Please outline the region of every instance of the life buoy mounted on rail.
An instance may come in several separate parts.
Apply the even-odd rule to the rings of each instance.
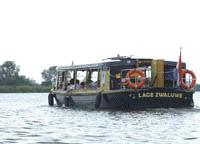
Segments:
[[[134,70],[136,69],[132,69],[127,73],[125,82],[129,84],[128,85],[132,88],[141,88],[144,84],[146,82],[146,78],[144,72],[143,74],[142,70],[138,69]],[[130,79],[132,76],[130,76],[136,73],[138,73],[142,78],[141,82],[140,82],[136,84],[131,82]]]
[[[182,70],[182,72],[180,81],[181,85],[185,88],[193,88],[195,86],[196,82],[196,77],[194,73],[190,70],[184,70],[186,69]],[[187,73],[189,73],[192,77],[192,83],[191,84],[187,84],[183,82],[183,76]]]

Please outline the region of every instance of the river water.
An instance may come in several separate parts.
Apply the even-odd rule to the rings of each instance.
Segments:
[[[154,144],[163,143],[200,143],[200,94],[198,91],[194,96],[195,107],[190,109],[186,108],[180,108],[176,109],[172,108],[151,109],[126,111],[102,110],[84,110],[53,106],[53,107],[48,106],[47,99],[48,94],[0,94],[0,143],[39,143],[37,144],[54,143],[60,144],[69,143],[142,143],[156,143]]]

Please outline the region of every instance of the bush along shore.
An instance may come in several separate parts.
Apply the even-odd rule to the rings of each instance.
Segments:
[[[51,88],[51,85],[50,87],[48,86],[44,86],[38,85],[30,86],[26,85],[28,86],[0,86],[0,93],[46,93],[50,92]]]

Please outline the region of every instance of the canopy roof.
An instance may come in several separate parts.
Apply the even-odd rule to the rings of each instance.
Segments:
[[[105,70],[109,68],[110,67],[122,66],[127,65],[135,65],[139,64],[139,66],[151,66],[151,63],[153,59],[146,59],[142,58],[138,59],[134,59],[127,57],[129,58],[125,57],[119,57],[121,58],[114,57],[116,58],[108,58],[112,60],[113,61],[109,61],[100,63],[87,64],[79,65],[65,66],[61,66],[57,67],[57,71],[61,71],[76,70],[81,70],[90,69],[94,70],[101,69]],[[165,66],[173,66],[173,67],[177,65],[177,62],[169,61],[165,61]],[[185,69],[186,65],[185,62],[184,64],[183,62],[182,65]]]
[[[107,69],[112,66],[116,66],[129,65],[136,65],[137,63],[137,61],[141,63],[148,63],[150,64],[152,60],[153,59],[134,59],[127,58],[123,59],[117,60],[115,58],[115,61],[110,61],[99,63],[87,64],[79,65],[65,66],[61,66],[57,67],[57,71],[62,71],[73,70],[77,70],[92,69]]]

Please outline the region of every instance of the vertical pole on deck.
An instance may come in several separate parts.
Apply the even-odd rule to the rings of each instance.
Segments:
[[[97,81],[98,79],[97,83],[97,87],[100,87],[100,69],[98,69],[98,76]]]
[[[65,86],[65,81],[64,83],[65,79],[65,72],[63,70],[62,75],[62,84],[61,82],[62,86],[61,88],[63,88],[64,90]]]
[[[76,80],[77,74],[77,70],[74,70],[74,77],[73,75],[75,89],[76,89]]]
[[[57,73],[57,89],[58,89],[60,84],[59,71]]]
[[[86,89],[87,88],[86,85],[87,87],[88,77],[88,70],[86,70],[86,77],[85,84],[84,88]]]
[[[136,61],[136,69],[138,69],[139,65],[138,58]],[[137,84],[138,82],[137,75],[135,81],[136,88],[137,88]]]
[[[139,63],[137,58],[136,63],[136,70],[139,66]]]
[[[68,72],[64,71],[64,79],[63,84],[64,90],[66,87],[66,73]]]

